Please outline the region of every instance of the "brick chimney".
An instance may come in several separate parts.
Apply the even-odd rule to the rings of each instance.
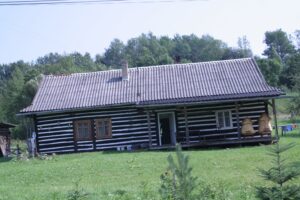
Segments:
[[[128,68],[128,64],[127,60],[124,60],[122,63],[122,80],[124,80],[128,81],[129,79]]]

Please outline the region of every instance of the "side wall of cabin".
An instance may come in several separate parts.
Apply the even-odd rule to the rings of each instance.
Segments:
[[[129,145],[142,145],[146,146],[149,142],[149,133],[148,128],[150,129],[152,136],[152,144],[157,145],[156,130],[156,123],[155,114],[150,114],[150,125],[149,127],[148,126],[148,118],[146,113],[136,108],[129,107],[125,108],[119,108],[98,110],[92,111],[57,114],[36,116],[37,141],[37,145],[39,153],[55,153],[80,152],[98,150],[115,150],[120,146],[125,147]],[[102,118],[111,118],[112,126],[112,138],[93,141],[74,141],[74,120],[85,119],[100,119]]]
[[[239,138],[238,126],[237,119],[237,112],[240,123],[240,131],[242,127],[242,121],[246,118],[250,118],[253,123],[253,127],[255,131],[258,131],[258,120],[261,114],[265,112],[268,113],[268,107],[266,101],[258,101],[252,102],[244,102],[228,103],[197,106],[186,106],[186,115],[184,107],[177,111],[177,121],[178,125],[177,134],[180,139],[181,137],[181,142],[186,142],[186,122],[187,121],[187,124],[189,132],[189,139],[190,143],[194,143],[199,142],[202,140],[211,139],[235,139]],[[219,129],[217,126],[216,111],[231,111],[232,128]],[[186,121],[185,116],[188,116]]]
[[[256,130],[258,129],[258,119],[261,113],[268,112],[266,101],[251,101],[247,102],[234,102],[218,104],[186,106],[152,107],[143,108],[127,107],[105,109],[90,111],[75,112],[55,114],[39,115],[35,118],[37,137],[37,148],[40,153],[56,153],[79,152],[101,150],[115,150],[119,147],[136,146],[147,148],[150,145],[155,146],[159,145],[158,122],[158,113],[170,112],[175,114],[177,142],[187,142],[186,131],[188,130],[190,143],[195,143],[200,141],[208,135],[213,139],[213,133],[218,138],[234,139],[239,137],[237,122],[237,111],[239,114],[240,126],[243,119],[248,117],[253,121],[253,125]],[[102,118],[110,118],[112,125],[112,138],[99,140],[79,141],[74,141],[74,120],[89,119],[100,119]],[[226,110],[231,111],[232,127],[224,129],[218,129],[217,125],[216,112]]]

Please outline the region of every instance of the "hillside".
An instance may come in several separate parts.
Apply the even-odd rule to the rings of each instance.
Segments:
[[[89,193],[88,199],[118,199],[112,194],[121,193],[128,193],[128,195],[137,196],[142,189],[142,184],[146,182],[147,191],[157,197],[160,184],[160,175],[165,171],[167,164],[166,158],[172,152],[126,152],[122,153],[114,152],[96,152],[90,153],[62,155],[50,156],[43,160],[34,159],[28,160],[0,160],[0,178],[1,176],[0,189],[0,200],[37,199],[65,199],[68,191],[73,190],[77,181],[80,187]],[[200,180],[208,184],[213,184],[213,187],[223,188],[225,194],[231,199],[254,199],[254,187],[265,183],[258,175],[257,168],[268,168],[270,165],[270,158],[266,153],[266,149],[270,146],[256,146],[250,147],[204,150],[193,150],[185,151],[186,154],[190,156],[190,162],[193,168],[193,175],[198,176]],[[282,138],[280,142],[285,143],[296,142],[297,146],[290,150],[285,156],[291,161],[299,161],[300,147],[300,134],[294,132]],[[299,178],[296,182],[300,184]]]

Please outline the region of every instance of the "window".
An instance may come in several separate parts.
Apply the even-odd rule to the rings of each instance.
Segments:
[[[111,120],[110,118],[106,118],[104,119],[84,120],[78,120],[74,121],[74,136],[76,141],[93,140],[94,138],[99,139],[103,139],[112,138]]]
[[[92,138],[91,124],[91,120],[76,120],[75,122],[74,120],[75,136],[75,140],[79,141],[82,140],[91,140]]]
[[[96,135],[96,139],[103,139],[112,138],[111,121],[111,119],[96,119],[95,121]]]
[[[216,114],[217,123],[217,127],[221,129],[227,128],[231,128],[232,126],[231,111],[229,110],[225,110],[227,111],[217,111]]]

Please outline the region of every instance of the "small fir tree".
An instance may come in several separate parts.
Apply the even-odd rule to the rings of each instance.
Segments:
[[[272,186],[261,186],[256,188],[256,194],[259,199],[266,200],[300,200],[300,186],[298,185],[289,184],[290,181],[298,177],[300,174],[299,168],[291,163],[286,163],[286,159],[282,159],[282,153],[290,149],[296,145],[292,144],[285,145],[281,145],[277,144],[269,149],[269,153],[273,158],[272,162],[273,166],[268,170],[259,169],[261,175],[264,179],[273,183]]]
[[[159,192],[163,200],[189,200],[194,199],[194,191],[197,185],[196,180],[197,178],[192,176],[191,171],[192,173],[192,168],[188,165],[189,157],[184,155],[179,144],[176,144],[176,161],[170,154],[168,157],[168,163],[169,165],[166,172],[161,175],[162,184]]]

